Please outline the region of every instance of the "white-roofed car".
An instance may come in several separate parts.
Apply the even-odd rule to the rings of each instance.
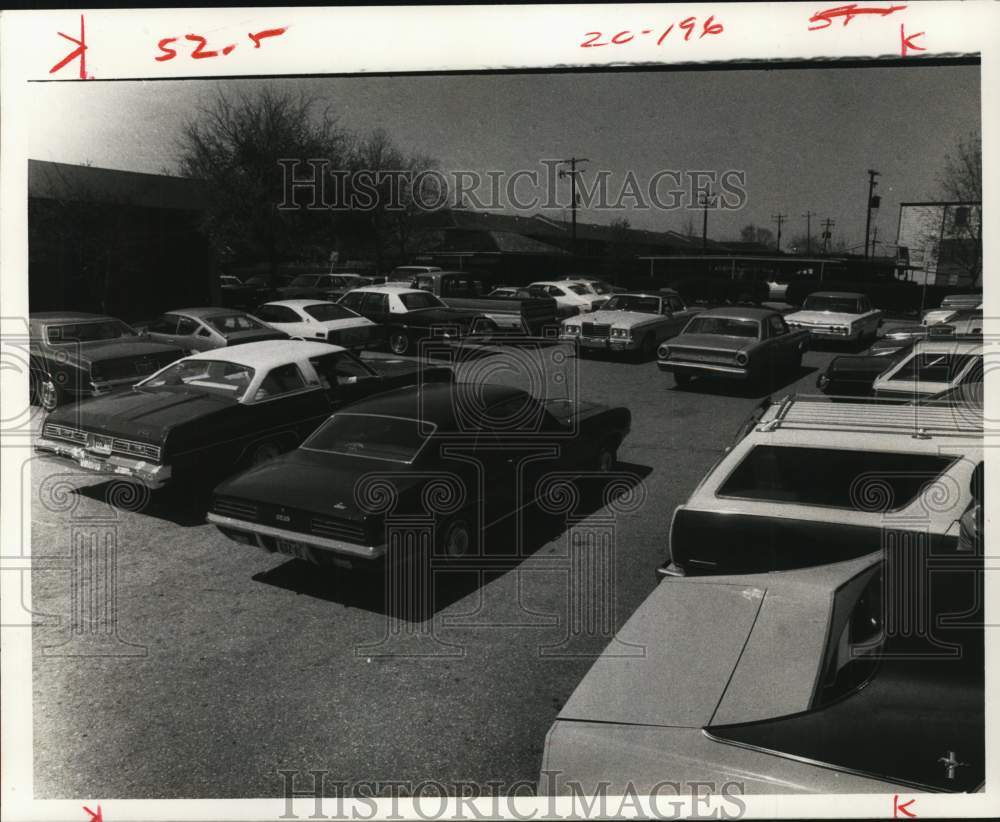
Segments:
[[[201,487],[295,447],[336,409],[371,394],[422,381],[451,381],[453,374],[449,368],[419,368],[409,364],[363,360],[343,348],[323,342],[280,340],[251,343],[203,352],[178,360],[135,385],[129,392],[88,400],[48,414],[35,449],[69,460],[87,471],[139,483],[156,490],[165,486]]]
[[[555,299],[561,315],[568,316],[593,311],[595,304],[602,305],[608,297],[596,293],[592,287],[580,282],[560,280],[561,281],[537,281],[530,284],[527,288],[532,295],[551,297]]]
[[[984,349],[982,339],[929,339],[916,342],[909,353],[883,372],[874,380],[873,389],[876,399],[908,401],[941,393],[953,388],[982,382],[984,367],[983,361]]]
[[[273,301],[263,304],[254,311],[254,315],[268,325],[287,334],[294,339],[319,340],[354,349],[369,347],[380,344],[384,338],[383,330],[369,319],[338,303],[305,299]]]
[[[944,297],[939,308],[928,309],[923,314],[921,322],[924,326],[950,322],[961,312],[973,309],[983,309],[983,294],[975,293],[968,294],[954,294]]]
[[[814,339],[842,342],[872,342],[876,339],[882,320],[882,312],[874,308],[866,295],[854,292],[816,292],[806,297],[800,311],[787,314],[784,318],[789,328],[808,330]]]

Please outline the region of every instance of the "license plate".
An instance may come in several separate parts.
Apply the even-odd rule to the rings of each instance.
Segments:
[[[281,553],[295,557],[310,562],[313,560],[311,549],[308,545],[300,542],[281,539],[277,539],[276,544],[277,550]]]
[[[102,470],[102,463],[95,460],[90,460],[85,458],[80,460],[79,464],[80,464],[82,468],[90,470],[98,471]]]

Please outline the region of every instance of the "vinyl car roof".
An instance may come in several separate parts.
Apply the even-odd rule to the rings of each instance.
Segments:
[[[307,358],[346,350],[344,348],[326,343],[296,340],[268,340],[241,344],[228,348],[215,349],[198,353],[185,358],[185,360],[209,360],[230,362],[234,364],[267,369],[292,362],[297,362]]]
[[[762,320],[769,316],[774,315],[780,316],[780,314],[772,309],[761,308],[749,306],[734,306],[730,307],[721,307],[708,310],[700,313],[697,317],[718,317],[738,319],[747,319]]]
[[[462,383],[429,383],[421,386],[407,386],[376,395],[352,404],[349,409],[350,413],[390,416],[427,421],[436,425],[439,430],[456,430],[461,420],[457,410],[474,402],[476,407],[488,407],[504,400],[530,396],[526,391],[509,386],[489,384],[465,387]],[[470,392],[466,398],[462,396],[463,390]]]

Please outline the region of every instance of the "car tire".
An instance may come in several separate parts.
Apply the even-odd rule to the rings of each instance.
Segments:
[[[282,450],[276,442],[272,441],[266,441],[253,446],[250,450],[247,457],[247,461],[248,467],[256,467],[272,460],[281,454]]]
[[[465,558],[474,555],[476,551],[476,533],[470,521],[466,517],[458,515],[447,520],[438,528],[437,553],[447,560],[453,560]]]
[[[693,377],[689,374],[681,371],[674,371],[673,375],[674,379],[675,385],[679,387],[683,387],[687,385]]]
[[[618,453],[619,442],[614,439],[610,439],[603,442],[599,448],[595,457],[595,470],[599,473],[605,474],[609,473],[615,469],[618,463]]]
[[[394,330],[389,333],[388,338],[388,346],[391,352],[398,355],[404,355],[410,352],[411,342],[409,335],[405,332],[400,330]]]

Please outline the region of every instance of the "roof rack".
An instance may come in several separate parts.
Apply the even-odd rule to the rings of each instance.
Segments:
[[[834,402],[828,395],[788,395],[780,401],[776,413],[756,426],[757,432],[771,432],[779,429],[845,431],[860,433],[910,434],[913,438],[928,439],[935,437],[983,437],[982,409],[973,406],[953,405],[945,406],[911,405],[867,399],[863,401],[851,397],[837,398],[841,402]]]

